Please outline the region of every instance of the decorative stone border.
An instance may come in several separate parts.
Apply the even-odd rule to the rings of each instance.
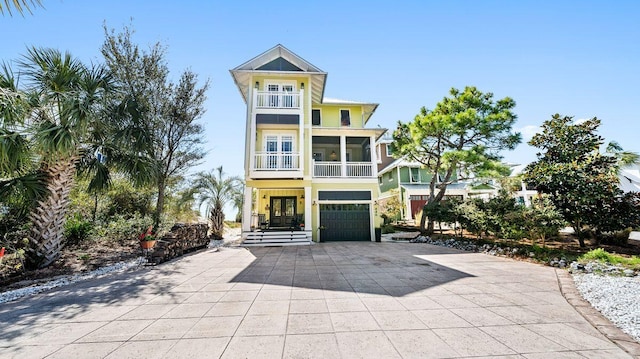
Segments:
[[[571,305],[592,325],[602,334],[622,349],[636,358],[640,358],[640,343],[636,342],[633,338],[614,325],[598,311],[592,307],[590,303],[584,299],[578,291],[571,276],[566,270],[556,269],[555,271],[561,293],[567,301]]]

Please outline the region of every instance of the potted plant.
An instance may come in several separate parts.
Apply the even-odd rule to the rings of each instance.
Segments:
[[[140,234],[139,238],[139,242],[142,249],[149,249],[154,247],[156,243],[156,235],[152,232],[153,226],[149,226],[146,232]]]

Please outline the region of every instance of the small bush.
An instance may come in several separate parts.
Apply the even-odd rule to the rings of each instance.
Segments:
[[[597,261],[610,264],[617,264],[633,268],[640,269],[640,257],[635,256],[629,257],[624,257],[616,254],[612,254],[607,252],[602,248],[598,248],[590,251],[581,256],[580,259],[584,261]]]
[[[82,216],[77,214],[77,215],[70,217],[65,224],[64,229],[64,234],[69,244],[76,244],[87,239],[90,235],[93,228],[93,224],[89,221],[84,219]]]
[[[137,214],[132,216],[114,215],[109,221],[98,226],[95,231],[96,235],[101,238],[106,238],[111,240],[122,241],[137,239],[139,235],[147,230],[147,228],[154,222],[150,216],[141,216]],[[160,231],[161,229],[156,230]]]
[[[386,225],[382,225],[381,229],[381,233],[384,234],[395,233],[396,231],[393,225],[389,224],[384,224]]]

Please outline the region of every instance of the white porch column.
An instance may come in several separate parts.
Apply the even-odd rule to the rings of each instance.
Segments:
[[[304,187],[305,205],[304,219],[305,227],[305,231],[312,231],[313,227],[312,226],[312,200],[313,202],[311,188],[312,187],[308,186]]]
[[[340,144],[341,164],[341,177],[347,177],[347,173],[346,154],[346,138],[343,134],[341,137],[340,135]]]
[[[253,219],[252,214],[252,196],[253,188],[245,185],[244,193],[244,197],[242,217],[242,232],[250,232]]]
[[[305,118],[304,95],[304,89],[300,89],[299,96],[299,100],[298,102],[300,107],[299,118],[299,143],[297,151],[299,152],[298,161],[300,171],[304,171],[304,166],[305,162],[306,152],[304,148],[304,130]]]
[[[402,198],[402,194],[400,193],[398,194],[400,198],[401,203],[404,203],[405,207],[405,218],[406,220],[410,220],[412,219],[411,206],[410,193],[407,191],[405,191],[405,198],[403,202]]]
[[[250,116],[249,142],[249,150],[248,154],[249,158],[247,162],[249,163],[248,173],[252,173],[255,167],[256,140],[256,135],[257,131],[256,124],[256,114],[255,109],[257,102],[258,93],[257,89],[253,89],[253,102],[251,107]]]
[[[369,152],[370,152],[371,169],[372,177],[377,178],[378,173],[377,170],[377,152],[375,144],[375,136],[370,136]]]

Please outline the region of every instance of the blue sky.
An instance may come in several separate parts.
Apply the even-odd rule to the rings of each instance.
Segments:
[[[329,74],[325,93],[327,97],[380,103],[368,126],[393,129],[398,121],[411,121],[422,105],[432,109],[453,87],[475,86],[500,98],[508,96],[516,100],[517,127],[527,140],[531,133],[554,113],[573,116],[577,119],[597,117],[603,121],[600,132],[607,140],[616,140],[627,150],[640,152],[638,107],[640,96],[636,90],[640,80],[640,1],[332,1],[218,1],[42,0],[46,9],[36,8],[33,15],[0,17],[0,61],[18,59],[28,46],[50,47],[66,50],[86,61],[102,62],[99,49],[104,39],[102,25],[119,30],[131,21],[136,32],[133,40],[145,47],[159,41],[168,47],[167,60],[176,80],[182,70],[189,68],[211,82],[204,118],[209,155],[198,169],[207,170],[222,165],[228,174],[242,175],[245,106],[228,70],[280,43]],[[523,143],[516,150],[504,153],[505,161],[523,164],[535,160],[535,149]]]

